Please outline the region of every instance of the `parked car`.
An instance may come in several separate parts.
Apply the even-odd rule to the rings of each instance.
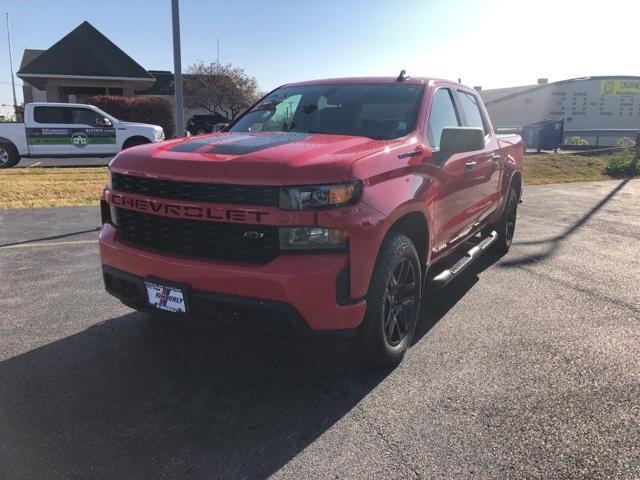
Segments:
[[[226,126],[228,121],[226,118],[218,114],[213,115],[192,115],[187,122],[186,130],[192,135],[200,135],[221,130],[220,126]]]
[[[24,123],[0,123],[0,168],[7,168],[17,165],[21,157],[32,158],[36,157],[111,156],[124,149],[134,146],[164,140],[164,133],[161,126],[120,121],[93,105],[60,103],[30,103],[25,106]]]
[[[454,82],[401,76],[397,78],[365,78],[316,81],[291,84],[276,89],[231,124],[226,132],[123,151],[109,164],[110,182],[101,199],[102,225],[99,240],[103,276],[107,291],[134,309],[210,321],[214,317],[236,327],[299,336],[315,335],[350,339],[361,358],[372,365],[397,365],[412,341],[424,290],[444,287],[489,248],[506,254],[514,236],[517,208],[521,196],[523,144],[519,135],[496,136],[481,98],[473,89]]]

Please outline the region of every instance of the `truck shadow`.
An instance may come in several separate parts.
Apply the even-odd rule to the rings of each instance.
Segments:
[[[279,469],[354,407],[386,374],[358,369],[339,355],[282,344],[194,329],[134,312],[96,325],[74,335],[0,362],[0,478],[264,478]]]
[[[567,227],[559,234],[552,237],[540,240],[522,241],[514,241],[513,246],[544,246],[541,252],[506,261],[501,263],[501,267],[505,268],[523,266],[534,264],[554,256],[561,245],[566,240],[577,231],[611,200],[619,191],[623,189],[630,179],[625,179],[619,183],[605,196],[596,204],[586,212],[575,222]]]
[[[433,291],[427,291],[424,296],[422,302],[420,319],[415,332],[413,340],[413,345],[421,340],[437,322],[445,316],[453,306],[457,304],[473,287],[477,283],[479,279],[478,275],[499,261],[501,257],[491,252],[487,252],[480,257],[446,287],[442,289]]]
[[[267,478],[345,416],[391,372],[369,371],[357,366],[344,354],[258,338],[192,328],[164,319],[155,319],[139,313],[132,313],[97,324],[79,333],[1,362],[0,372],[0,478]],[[448,288],[427,299],[415,341],[424,336],[477,281],[477,274],[496,260],[489,256],[477,262]]]

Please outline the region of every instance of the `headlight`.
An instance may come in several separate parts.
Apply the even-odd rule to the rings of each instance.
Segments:
[[[280,227],[279,232],[280,248],[284,250],[334,250],[346,248],[347,243],[347,235],[345,230],[331,229],[319,227]]]
[[[165,137],[163,129],[161,129],[155,131],[155,137],[156,141],[162,141],[166,138]]]
[[[360,181],[340,184],[311,186],[289,187],[284,187],[280,188],[279,199],[279,207],[286,210],[309,210],[330,208],[334,208],[348,205],[356,202],[360,195],[362,187]]]

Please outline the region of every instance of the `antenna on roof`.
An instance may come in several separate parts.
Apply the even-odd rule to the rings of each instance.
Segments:
[[[397,82],[401,82],[409,78],[411,78],[410,77],[406,75],[406,70],[404,69],[402,69],[396,80]]]

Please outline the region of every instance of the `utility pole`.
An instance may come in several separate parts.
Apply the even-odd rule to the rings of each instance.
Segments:
[[[218,37],[217,42],[217,60],[216,62],[219,66],[220,62],[220,40]]]
[[[175,102],[176,114],[176,137],[184,137],[184,120],[183,97],[182,75],[181,58],[180,35],[179,10],[179,0],[172,0],[172,14],[173,36],[174,75]]]
[[[16,95],[15,87],[15,83],[13,69],[12,60],[12,56],[11,39],[9,25],[9,15],[7,11],[6,15],[6,19],[8,42],[8,46],[10,66],[11,82],[12,86],[13,100],[14,112],[17,121],[18,109]]]

